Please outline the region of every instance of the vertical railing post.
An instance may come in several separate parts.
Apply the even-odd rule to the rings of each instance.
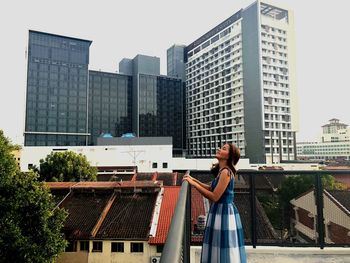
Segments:
[[[250,178],[250,202],[251,220],[251,239],[253,248],[256,248],[257,242],[256,222],[256,196],[255,177],[256,176],[254,173],[250,173],[252,174],[249,174]]]
[[[184,234],[183,243],[183,262],[188,263],[190,262],[190,253],[191,233],[191,186],[189,185],[187,189],[186,205]]]
[[[324,249],[325,244],[324,227],[323,205],[323,188],[321,178],[322,174],[315,173],[315,197],[317,213],[317,226],[318,240],[320,248],[320,249]]]

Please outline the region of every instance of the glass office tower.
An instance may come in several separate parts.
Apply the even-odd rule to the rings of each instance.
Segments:
[[[186,81],[185,62],[184,60],[185,56],[185,50],[186,46],[184,45],[177,45],[175,44],[167,50],[167,76],[175,77],[180,78],[185,82]]]
[[[139,79],[138,92],[139,96],[138,101],[138,129],[139,127],[138,133],[140,137],[153,136],[171,136],[173,140],[174,153],[182,154],[182,151],[185,147],[183,143],[183,134],[184,130],[183,123],[183,114],[184,110],[183,107],[184,87],[181,79],[162,76],[139,74]]]
[[[131,106],[132,94],[132,76],[96,71],[89,71],[89,131],[91,135],[89,141],[89,145],[96,145],[97,137],[103,134],[108,133],[115,137],[119,137],[125,133],[132,132],[131,124],[132,104]]]
[[[28,64],[26,105],[25,128],[25,146],[66,145],[86,145],[89,136],[87,123],[88,95],[88,78],[89,48],[92,42],[87,40],[67,37],[30,30],[29,35]]]

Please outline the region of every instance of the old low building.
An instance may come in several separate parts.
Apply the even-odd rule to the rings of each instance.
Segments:
[[[162,252],[180,191],[183,174],[179,173],[141,173],[135,175],[130,181],[108,182],[55,182],[47,183],[57,203],[57,207],[61,207],[67,210],[69,214],[64,226],[65,238],[70,242],[64,253],[59,256],[58,263],[71,262],[77,263],[102,262],[121,262],[125,263],[144,262],[158,262]],[[192,234],[191,245],[201,245],[205,224],[205,219],[209,209],[209,203],[194,187],[191,192],[192,210],[191,214]],[[236,206],[240,212],[246,239],[246,243],[250,243],[251,238],[250,209],[250,194],[244,191],[236,193],[235,200]],[[257,234],[259,240],[275,240],[277,236],[262,207],[257,199],[257,218],[259,226]],[[211,175],[207,174],[208,180]]]
[[[325,242],[331,244],[333,243],[338,244],[350,244],[350,191],[342,190],[334,190],[330,191],[324,190],[323,194],[324,204],[324,210],[325,236]],[[314,241],[318,238],[317,225],[317,210],[315,204],[315,193],[313,188],[307,192],[302,194],[291,201],[292,206],[294,210],[291,221],[293,230],[294,230],[297,238],[301,240],[310,241]]]

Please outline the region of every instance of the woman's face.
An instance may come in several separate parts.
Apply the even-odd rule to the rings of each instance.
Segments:
[[[219,148],[216,154],[216,158],[219,160],[227,160],[229,157],[229,146],[230,145],[226,144],[222,146],[220,150]]]

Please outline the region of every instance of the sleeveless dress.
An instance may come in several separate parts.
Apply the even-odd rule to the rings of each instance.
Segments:
[[[201,256],[201,263],[246,263],[246,254],[244,244],[244,234],[238,210],[233,202],[234,198],[234,180],[233,173],[229,168],[224,168],[219,171],[220,174],[223,169],[228,169],[231,179],[221,198],[216,202],[212,203],[209,210],[203,241]],[[211,182],[211,187],[213,191],[217,185],[220,177],[218,176]]]

